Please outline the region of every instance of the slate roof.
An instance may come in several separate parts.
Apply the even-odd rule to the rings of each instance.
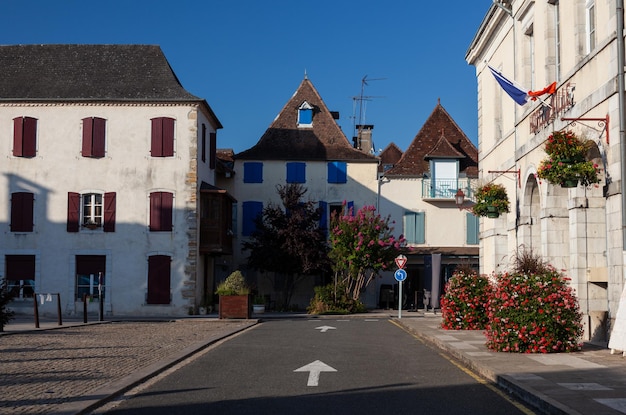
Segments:
[[[305,78],[301,83],[294,94],[256,144],[252,147],[235,155],[235,159],[254,160],[297,160],[301,161],[314,160],[324,161],[328,160],[345,161],[378,162],[376,157],[353,148],[310,80]],[[297,128],[298,110],[304,101],[314,107],[312,128]]]
[[[478,150],[447,112],[440,103],[438,103],[408,148],[394,167],[386,172],[384,176],[405,176],[420,177],[429,172],[429,158],[452,158],[459,159],[459,165],[460,173],[465,173],[467,177],[478,177]]]
[[[60,45],[22,45],[0,46],[0,101],[116,100],[149,101],[201,101],[198,97],[191,94],[184,89],[173,71],[159,46],[151,45],[80,45],[76,44]]]

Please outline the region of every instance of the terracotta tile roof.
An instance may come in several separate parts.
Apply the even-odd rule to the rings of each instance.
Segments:
[[[391,165],[392,166],[396,164],[399,161],[403,154],[399,147],[394,143],[392,142],[379,154],[380,162],[378,170],[381,174],[384,170],[385,166]]]
[[[234,165],[234,158],[233,160],[234,152],[232,149],[216,149],[216,173],[223,175],[229,174],[234,176],[235,172],[233,169]]]
[[[346,137],[310,80],[305,78],[301,83],[295,93],[283,108],[257,143],[249,149],[235,155],[235,159],[260,160],[331,160],[377,162],[377,157],[364,153],[352,147]],[[297,124],[299,108],[305,101],[313,107],[313,117],[312,128],[298,128]]]
[[[478,177],[478,150],[443,107],[438,103],[431,114],[413,140],[396,165],[384,175],[389,176],[413,176],[418,177],[429,171],[429,158],[437,157],[458,158],[460,163],[460,173],[464,173],[469,177]]]

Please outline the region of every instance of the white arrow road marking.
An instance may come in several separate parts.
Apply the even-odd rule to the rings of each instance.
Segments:
[[[324,363],[319,360],[313,362],[298,369],[294,370],[294,372],[309,372],[307,386],[318,386],[320,374],[322,372],[337,372],[337,370]]]
[[[334,330],[337,328],[330,326],[319,326],[321,327],[316,327],[316,329],[320,329],[320,332],[323,333],[328,331],[329,330]]]

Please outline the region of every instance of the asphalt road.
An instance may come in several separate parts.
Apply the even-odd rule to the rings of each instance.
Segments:
[[[210,349],[145,385],[131,391],[121,399],[95,413],[151,415],[198,414],[344,414],[372,415],[401,414],[454,414],[509,415],[533,413],[509,400],[495,389],[476,378],[387,319],[303,320],[305,319],[267,321]]]

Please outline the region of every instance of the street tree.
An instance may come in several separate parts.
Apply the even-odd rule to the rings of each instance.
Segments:
[[[346,296],[355,302],[359,301],[361,294],[375,277],[382,271],[388,270],[393,267],[394,260],[403,250],[405,239],[401,234],[397,239],[393,234],[394,229],[389,215],[383,219],[373,206],[364,206],[355,213],[345,209],[344,205],[343,213],[331,216],[330,250],[329,254],[335,275],[336,284],[344,288]]]
[[[243,250],[250,252],[247,260],[248,266],[257,270],[273,272],[282,276],[282,307],[289,308],[295,287],[302,281],[315,275],[330,271],[326,230],[319,227],[322,212],[317,202],[309,200],[305,201],[304,197],[307,191],[302,185],[290,183],[285,185],[277,185],[277,191],[282,202],[282,206],[271,202],[255,220],[256,229],[252,234],[250,240],[243,243]]]

